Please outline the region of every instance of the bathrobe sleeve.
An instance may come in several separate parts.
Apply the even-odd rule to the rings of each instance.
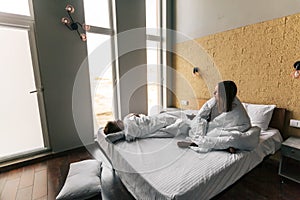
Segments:
[[[201,108],[197,114],[190,123],[190,125],[189,136],[193,138],[206,135],[208,123],[208,121],[207,121],[211,112],[212,107],[216,104],[216,99],[213,97],[204,104]]]

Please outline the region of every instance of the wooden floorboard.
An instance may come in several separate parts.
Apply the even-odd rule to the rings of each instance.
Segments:
[[[1,194],[1,200],[8,200],[12,199],[10,200],[16,199],[17,191],[18,191],[18,187],[20,179],[21,178],[17,178],[13,179],[7,179],[3,190]]]
[[[74,151],[62,156],[48,159],[43,161],[18,168],[0,174],[0,200],[54,200],[64,184],[69,168],[70,163],[82,160],[96,158],[104,161],[105,157],[99,149],[95,147],[93,151],[88,151],[84,149]],[[300,184],[278,176],[278,162],[268,159],[244,176],[234,184],[213,198],[213,200],[232,200],[236,199],[261,200],[300,200]],[[133,200],[134,198],[126,189],[111,166],[106,162],[103,166],[101,175],[102,193],[98,196],[90,199],[92,200]]]
[[[0,198],[2,193],[2,192],[6,182],[6,177],[3,173],[1,174],[0,172]]]
[[[34,182],[33,187],[32,198],[35,199],[39,199],[45,196],[47,196],[47,169],[45,169],[35,172]]]
[[[20,181],[19,187],[20,189],[34,185],[33,184],[35,172],[33,167],[31,166],[27,166],[29,167],[24,167],[23,170]]]
[[[30,187],[20,188],[18,189],[17,193],[16,200],[31,200],[32,198],[32,192],[33,188],[32,186],[28,186]]]

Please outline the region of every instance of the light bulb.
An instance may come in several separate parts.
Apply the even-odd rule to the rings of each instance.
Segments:
[[[80,33],[80,37],[82,41],[86,41],[87,39],[87,38],[86,34],[82,33],[81,35]]]
[[[295,71],[291,73],[291,76],[296,79],[298,79],[300,76],[300,70],[295,70]]]
[[[63,17],[61,20],[62,23],[65,24],[69,24],[70,23],[70,19],[66,17]]]
[[[199,72],[195,72],[194,74],[193,72],[193,76],[200,76],[200,73]]]
[[[88,25],[84,23],[83,25],[82,23],[82,28],[86,31],[90,30],[90,25]]]
[[[70,13],[74,13],[75,9],[72,5],[67,5],[65,9],[66,11]]]
[[[300,75],[299,70],[296,70],[294,73],[294,78],[297,78],[295,79],[299,78]]]

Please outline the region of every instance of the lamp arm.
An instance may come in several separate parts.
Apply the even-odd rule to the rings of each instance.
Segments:
[[[72,31],[74,30],[68,25],[70,24],[65,24],[66,27]]]
[[[79,36],[80,36],[80,31],[79,33],[78,28],[76,31]]]
[[[70,12],[67,12],[69,17],[70,17],[72,23],[74,23],[74,20],[71,15]]]
[[[79,26],[80,24],[81,29],[85,30],[82,28],[82,24],[78,22],[76,22]]]

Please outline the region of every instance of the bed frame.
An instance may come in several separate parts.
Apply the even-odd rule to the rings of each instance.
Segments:
[[[187,199],[187,196],[182,196],[179,194],[173,197],[165,198],[163,193],[157,193],[157,188],[153,188],[144,181],[144,178],[150,175],[153,171],[148,171],[151,167],[153,163],[164,163],[164,158],[170,157],[171,160],[176,160],[165,172],[163,167],[158,169],[163,170],[154,178],[160,182],[162,176],[163,177],[172,170],[182,170],[182,163],[195,163],[184,167],[183,168],[191,166],[197,166],[197,171],[200,166],[202,168],[208,166],[207,170],[210,171],[215,159],[231,159],[229,154],[222,151],[220,152],[212,152],[212,159],[211,157],[203,163],[203,162],[198,163],[197,158],[192,151],[183,151],[178,148],[176,144],[177,139],[163,139],[155,138],[140,140],[132,143],[122,142],[118,145],[114,145],[106,142],[103,134],[99,133],[98,142],[102,151],[103,151],[129,192],[138,199],[146,199],[135,195],[138,194],[149,193],[151,198],[145,198],[148,199]],[[275,151],[279,149],[281,141],[277,139],[276,142],[277,147],[272,150],[268,146],[267,148],[269,152],[265,155],[261,155],[261,151],[256,149],[253,151],[248,152],[241,158],[240,162],[230,164],[232,166],[223,172],[221,170],[220,176],[211,178],[210,184],[206,183],[201,185],[199,190],[198,186],[191,192],[203,191],[210,192],[211,184],[212,182],[219,192],[224,191],[229,186],[260,163],[269,155],[275,153]],[[284,129],[286,110],[282,108],[276,108],[273,113],[273,115],[269,126],[283,132]],[[149,147],[151,154],[146,153],[137,160],[132,160],[135,154],[135,150],[141,150],[146,147],[149,151]],[[123,151],[119,152],[118,149],[126,149],[127,154],[131,155],[131,151],[133,153],[129,160],[125,159],[121,155]],[[181,186],[189,185],[190,182],[194,181],[192,176],[197,177],[191,174],[191,179],[183,179],[178,182],[184,184]],[[144,163],[142,173],[142,174],[136,172],[133,166],[139,167]],[[208,199],[213,197],[219,193],[214,192],[209,196],[201,196],[202,199]],[[180,150],[180,157],[172,158],[172,154],[178,152]],[[124,166],[124,162],[126,170],[128,167],[129,171],[123,170],[117,166]],[[177,159],[182,159],[186,162],[177,162]],[[164,147],[172,148],[167,151],[165,151]],[[261,145],[258,149],[262,148],[266,145]],[[239,156],[239,152],[232,157]],[[152,181],[154,180],[152,176],[152,179],[145,179]],[[266,142],[269,144],[275,142]],[[145,162],[139,162],[143,159]],[[142,188],[143,184],[147,186]],[[255,160],[252,159],[254,155]],[[152,156],[153,153],[155,160]],[[238,172],[239,174],[234,174]],[[188,195],[192,193],[187,193]],[[118,164],[123,163],[122,165]]]
[[[270,122],[269,127],[275,128],[279,130],[282,136],[284,136],[285,129],[286,113],[287,112],[286,109],[282,108],[275,108],[273,112],[273,114]]]

